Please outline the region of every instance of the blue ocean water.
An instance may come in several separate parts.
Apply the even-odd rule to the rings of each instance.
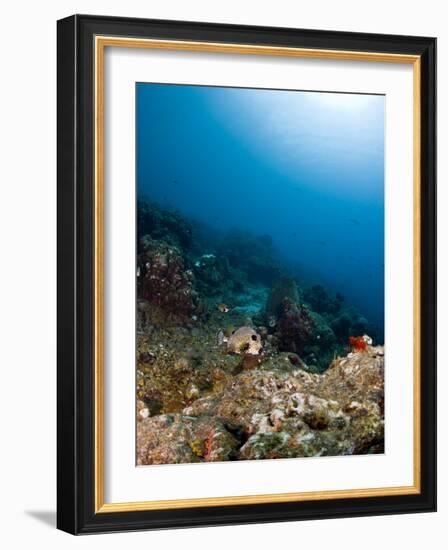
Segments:
[[[174,209],[219,231],[235,228],[271,236],[275,247],[304,285],[322,284],[332,292],[341,292],[377,329],[382,336],[384,324],[384,96],[140,83],[136,86],[136,162],[138,194],[150,198],[165,208]]]

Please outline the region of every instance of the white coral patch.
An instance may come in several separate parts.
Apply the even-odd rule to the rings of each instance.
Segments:
[[[290,415],[294,414],[298,415],[302,415],[305,411],[305,405],[306,403],[304,394],[299,393],[294,393],[290,398],[287,405],[287,413]]]
[[[265,414],[256,413],[252,415],[250,422],[252,429],[253,433],[268,433],[273,431],[273,428],[269,420],[269,416]]]
[[[143,420],[149,417],[149,409],[147,408],[143,408],[139,410],[138,415],[141,420]]]
[[[296,438],[297,443],[301,444],[302,443],[307,443],[314,440],[315,436],[315,434],[311,431],[304,434],[299,434]]]

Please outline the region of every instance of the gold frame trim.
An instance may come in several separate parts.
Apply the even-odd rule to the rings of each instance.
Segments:
[[[94,348],[95,390],[95,423],[94,427],[95,447],[95,490],[94,503],[95,513],[103,513],[234,505],[339,499],[420,494],[421,490],[420,385],[421,352],[420,347],[420,286],[421,252],[420,240],[421,154],[420,128],[421,114],[420,88],[421,84],[421,56],[395,54],[283,47],[260,46],[247,44],[234,44],[188,41],[127,38],[108,36],[96,36],[94,45],[95,65],[95,257],[95,344]],[[413,267],[414,283],[413,293],[414,301],[414,361],[413,392],[414,456],[413,485],[409,486],[272,494],[118,503],[104,503],[104,387],[104,359],[103,355],[104,337],[103,309],[104,305],[104,86],[104,53],[106,47],[142,48],[219,53],[228,53],[374,62],[404,63],[413,65],[413,182],[414,210],[413,215],[414,263]]]

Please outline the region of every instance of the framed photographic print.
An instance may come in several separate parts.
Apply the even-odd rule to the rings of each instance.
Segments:
[[[435,280],[435,38],[102,17],[77,15],[58,21],[58,527],[72,534],[433,511],[436,505]]]

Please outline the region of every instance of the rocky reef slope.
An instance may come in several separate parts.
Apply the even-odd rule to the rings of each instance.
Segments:
[[[139,404],[139,420],[137,430],[138,465],[170,463],[346,455],[383,452],[384,430],[384,352],[381,345],[334,360],[325,374],[314,374],[293,365],[287,355],[279,355],[276,360],[268,360],[255,368],[232,375],[215,368],[209,372],[209,385],[202,388],[198,380],[195,399],[180,411],[151,417],[142,400]]]

